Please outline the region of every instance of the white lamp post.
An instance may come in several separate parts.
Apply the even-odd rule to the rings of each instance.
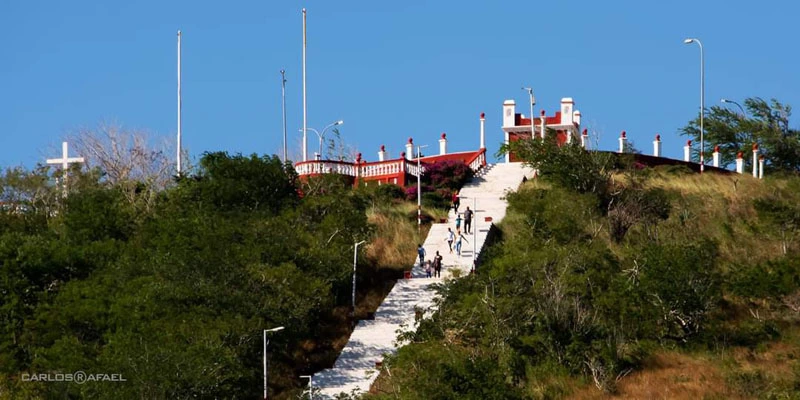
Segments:
[[[418,165],[417,174],[417,178],[418,216],[418,232],[421,231],[421,173],[422,175],[421,166],[421,149],[429,146],[427,145],[417,145],[417,167]]]
[[[343,120],[339,120],[332,123],[324,127],[321,133],[313,128],[307,127],[306,130],[309,131],[313,131],[318,136],[319,140],[319,155],[322,159],[322,144],[324,139],[324,135],[326,130],[334,126],[341,125],[345,122]],[[302,132],[302,129],[299,130]]]
[[[742,114],[742,116],[746,116],[746,114],[743,108],[738,102],[731,100],[723,98],[721,100],[722,103],[728,103],[736,105],[740,110]]]
[[[263,399],[266,400],[268,399],[268,361],[267,352],[269,343],[267,333],[272,333],[277,332],[284,329],[283,325],[275,328],[269,329],[265,329],[263,332],[263,348],[264,346],[263,355],[263,369],[264,373],[263,378],[264,386],[263,395]]]
[[[534,119],[533,112],[534,107],[535,103],[535,98],[533,93],[533,89],[530,87],[523,87],[522,90],[526,90],[529,94],[530,104],[530,111],[531,133],[531,139],[534,139],[535,135]],[[544,135],[544,132],[541,133]]]
[[[313,376],[311,375],[301,375],[300,378],[304,379],[308,379],[308,388],[309,400],[313,400],[313,382],[312,384]]]
[[[356,289],[356,268],[357,264],[358,246],[366,242],[365,241],[361,241],[354,244],[354,250],[353,266],[352,287],[352,315],[355,316]]]
[[[688,38],[684,40],[685,44],[697,43],[700,48],[700,67],[701,89],[701,95],[700,99],[701,103],[700,116],[700,127],[701,131],[700,138],[700,168],[701,174],[704,170],[704,101],[704,55],[703,46],[699,39],[693,38]]]

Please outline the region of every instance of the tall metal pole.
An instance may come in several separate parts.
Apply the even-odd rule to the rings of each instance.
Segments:
[[[285,163],[287,160],[287,131],[286,114],[285,91],[285,85],[286,81],[285,76],[285,70],[282,69],[280,72],[282,77],[282,103],[283,125],[283,162]]]
[[[263,399],[266,400],[268,399],[268,346],[269,342],[267,338],[267,333],[276,332],[284,329],[284,326],[280,326],[272,329],[267,329],[263,330],[263,385],[264,383],[263,392]]]
[[[473,197],[473,226],[471,227],[473,230],[473,273],[476,269],[477,265],[477,205],[477,201],[476,197]]]
[[[417,175],[417,189],[418,211],[418,233],[421,232],[421,176],[422,172],[421,169],[421,148],[429,147],[426,145],[417,145],[417,162],[418,166]]]
[[[356,276],[357,256],[358,246],[366,242],[365,241],[362,241],[355,243],[354,248],[353,266],[352,289],[352,311],[354,317],[355,311],[356,287]]]
[[[306,9],[302,8],[303,22],[303,36],[302,59],[302,81],[303,89],[303,133],[302,144],[303,148],[302,151],[303,161],[307,161],[307,110],[306,87],[306,47],[307,43],[306,28]]]
[[[530,113],[531,135],[531,139],[534,139],[535,135],[535,130],[533,110],[534,110],[535,100],[532,87],[523,87],[522,89],[527,91],[529,93],[530,107]],[[544,132],[542,132],[542,137],[544,136]]]
[[[703,46],[700,40],[695,38],[689,38],[684,40],[685,44],[697,43],[700,48],[700,76],[701,80],[700,91],[700,100],[701,104],[700,115],[700,126],[701,130],[700,135],[700,168],[701,174],[704,170],[704,149],[705,151],[704,142],[704,51]]]
[[[180,175],[182,171],[181,157],[182,149],[182,122],[181,111],[182,107],[181,90],[181,31],[178,29],[177,36],[177,150],[176,161],[177,173]]]
[[[700,162],[700,168],[701,174],[704,170],[704,154],[705,150],[704,141],[704,52],[702,44],[699,40],[695,39],[700,47],[701,63],[701,99],[700,122],[701,127]]]

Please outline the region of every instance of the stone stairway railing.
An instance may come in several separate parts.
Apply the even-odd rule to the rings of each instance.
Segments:
[[[382,362],[384,354],[394,353],[403,343],[397,343],[398,331],[417,328],[416,311],[421,310],[425,316],[434,311],[434,301],[435,292],[432,285],[453,277],[464,276],[470,272],[475,256],[479,255],[489,233],[491,225],[502,220],[506,211],[505,194],[510,190],[516,190],[524,176],[531,177],[532,171],[519,163],[487,165],[469,184],[462,187],[460,213],[468,207],[475,212],[472,234],[464,234],[468,241],[463,243],[461,255],[451,254],[446,241],[448,226],[455,231],[454,219],[455,215],[451,209],[448,223],[433,224],[423,245],[427,253],[426,259],[432,259],[437,251],[443,256],[442,278],[427,278],[422,268],[416,263],[412,269],[412,279],[399,280],[377,310],[373,320],[360,320],[349,340],[332,368],[317,373],[313,378],[313,383],[322,398],[330,399],[340,393],[360,393],[368,391],[378,374],[379,368],[376,363]]]

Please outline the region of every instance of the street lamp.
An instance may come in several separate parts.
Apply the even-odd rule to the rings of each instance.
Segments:
[[[359,242],[355,243],[354,248],[353,268],[352,287],[352,315],[355,316],[355,310],[356,288],[356,271],[358,250],[358,246],[366,242],[364,240]]]
[[[700,116],[700,168],[701,174],[704,170],[704,101],[704,53],[702,44],[699,39],[693,38],[688,38],[684,40],[685,44],[697,43],[700,48],[700,64],[701,92],[700,99],[701,103]]]
[[[303,379],[308,379],[308,386],[309,400],[313,400],[313,383],[312,385],[313,376],[311,375],[301,375],[300,378]]]
[[[421,230],[421,177],[422,173],[421,168],[421,149],[429,146],[427,145],[417,145],[417,162],[418,166],[417,175],[417,183],[418,217],[418,232],[422,231]]]
[[[528,92],[530,101],[530,110],[531,132],[531,139],[534,139],[535,135],[534,130],[534,121],[533,110],[535,103],[535,98],[533,93],[533,89],[530,87],[522,87],[522,90],[524,90]]]
[[[739,108],[742,113],[743,116],[746,116],[746,114],[743,108],[738,102],[731,100],[723,98],[721,100],[722,103],[730,103],[735,105]]]
[[[324,135],[326,130],[334,126],[341,125],[345,122],[343,120],[339,120],[332,123],[324,127],[321,133],[313,128],[307,127],[306,130],[314,132],[318,136],[319,140],[319,151],[318,153],[321,159],[322,157],[322,144],[324,139]],[[298,131],[302,132],[302,128]]]
[[[277,332],[284,329],[283,325],[275,328],[269,329],[265,329],[263,332],[263,369],[264,373],[263,378],[264,385],[263,398],[264,400],[268,399],[268,361],[267,352],[269,343],[267,333],[272,333]]]

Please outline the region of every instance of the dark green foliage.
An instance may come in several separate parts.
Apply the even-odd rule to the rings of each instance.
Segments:
[[[222,210],[238,210],[257,211],[266,210],[276,213],[285,207],[295,204],[297,200],[296,175],[292,172],[287,171],[277,156],[267,156],[259,157],[254,154],[248,157],[240,155],[231,156],[224,152],[204,153],[200,163],[200,172],[198,176],[184,179],[181,186],[188,199],[196,201],[203,206],[210,206]]]
[[[730,290],[736,295],[753,299],[761,299],[765,298],[778,299],[783,296],[788,295],[800,289],[800,260],[796,258],[783,258],[761,264],[741,266],[734,271],[729,281]]]
[[[609,178],[617,159],[611,154],[600,152],[590,152],[575,143],[560,145],[556,142],[556,135],[548,135],[545,140],[521,140],[502,146],[500,152],[504,153],[512,151],[520,158],[533,167],[538,168],[543,178],[580,193],[592,193],[604,200],[609,190]]]
[[[260,396],[261,329],[283,325],[287,329],[271,339],[271,386],[273,391],[295,386],[295,357],[301,357],[300,342],[318,336],[319,321],[337,305],[348,304],[353,243],[372,234],[365,215],[366,200],[341,182],[323,182],[300,198],[293,169],[285,169],[276,157],[230,156],[222,152],[204,155],[198,175],[180,178],[176,186],[161,193],[152,207],[144,210],[125,200],[119,188],[103,184],[92,174],[70,176],[74,187],[67,199],[56,204],[57,213],[40,206],[27,212],[0,213],[0,374],[0,391],[19,397],[66,398],[252,398]],[[128,382],[113,384],[28,383],[18,381],[21,372],[77,372],[122,374]],[[16,176],[6,181],[4,194],[22,193],[25,181]]]

